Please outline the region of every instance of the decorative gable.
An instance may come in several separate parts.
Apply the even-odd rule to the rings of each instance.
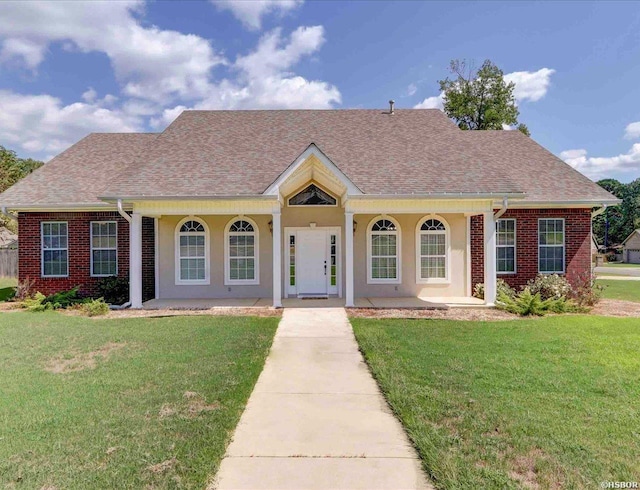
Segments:
[[[289,206],[337,206],[337,199],[314,184],[313,183],[289,199]]]

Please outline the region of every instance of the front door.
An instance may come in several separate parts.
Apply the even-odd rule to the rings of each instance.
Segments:
[[[296,268],[297,288],[298,295],[326,295],[328,291],[328,283],[327,274],[329,265],[327,262],[327,232],[324,230],[311,230],[302,230],[297,232]]]

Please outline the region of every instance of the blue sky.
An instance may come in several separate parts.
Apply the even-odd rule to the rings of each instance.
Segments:
[[[48,159],[92,131],[160,131],[184,108],[225,109],[268,108],[383,108],[392,97],[399,108],[440,106],[437,80],[447,76],[449,60],[462,57],[480,63],[491,58],[515,84],[521,122],[528,124],[534,139],[592,178],[614,177],[626,182],[640,176],[640,3],[520,2],[305,2],[298,0],[258,1],[146,2],[136,0],[112,2],[0,2],[0,143],[21,155]]]

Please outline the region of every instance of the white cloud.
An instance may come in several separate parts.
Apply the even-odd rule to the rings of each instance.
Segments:
[[[102,99],[91,103],[76,102],[65,106],[60,99],[47,95],[23,95],[0,90],[0,112],[3,116],[0,126],[0,141],[13,148],[18,147],[29,154],[58,153],[91,132],[131,132],[143,130],[141,120],[120,110],[107,107],[109,100]]]
[[[515,82],[514,96],[517,102],[521,102],[527,100],[534,102],[539,100],[545,96],[550,86],[550,77],[556,71],[548,68],[542,68],[534,72],[521,71],[509,73],[504,76],[505,82]]]
[[[210,0],[219,10],[228,10],[249,29],[253,30],[257,30],[261,28],[262,18],[270,13],[276,13],[283,14],[296,8],[303,4],[303,0]]]
[[[419,109],[438,109],[443,110],[444,104],[444,94],[440,92],[440,95],[426,98],[421,102],[415,105],[414,108]]]
[[[545,96],[550,85],[550,77],[556,71],[548,68],[542,68],[534,72],[529,72],[525,71],[508,73],[504,76],[505,82],[515,82],[514,96],[517,103],[527,100],[534,102],[539,100]],[[443,93],[438,96],[428,97],[418,104],[413,108],[432,108],[443,109]]]
[[[413,96],[417,91],[418,86],[414,83],[410,83],[407,88],[407,96]]]
[[[640,170],[640,142],[633,145],[627,153],[611,157],[588,157],[588,152],[584,149],[579,149],[567,150],[560,153],[560,158],[577,170],[594,180],[622,174],[629,174],[633,173],[637,174]]]
[[[0,2],[0,38],[2,42],[0,61],[20,60],[29,68],[35,70],[42,61],[49,46],[53,43],[62,43],[68,48],[74,48],[84,52],[105,52],[109,58],[119,82],[124,85],[124,92],[128,95],[165,103],[173,98],[195,98],[206,95],[211,68],[226,61],[215,52],[208,40],[195,35],[160,29],[154,26],[144,28],[133,14],[140,13],[144,3],[136,0],[124,0],[116,2],[95,1],[91,2]]]
[[[640,122],[633,122],[628,125],[625,129],[625,138],[628,139],[633,139],[640,138]]]

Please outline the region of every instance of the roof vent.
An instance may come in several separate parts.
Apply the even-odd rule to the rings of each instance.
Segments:
[[[392,115],[394,114],[394,104],[395,104],[394,100],[389,100],[389,114]]]

